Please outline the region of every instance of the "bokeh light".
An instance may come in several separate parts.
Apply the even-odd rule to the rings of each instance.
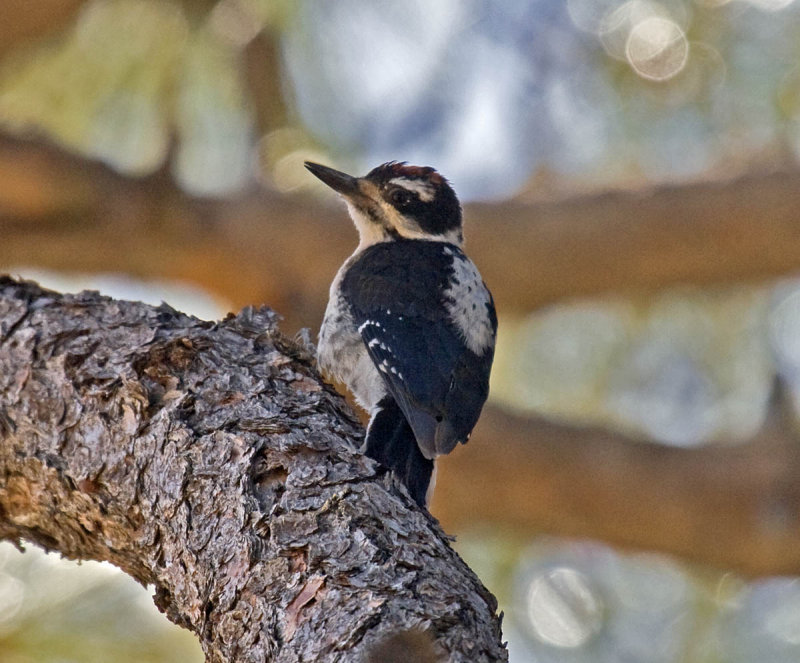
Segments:
[[[648,554],[623,555],[601,544],[553,539],[541,539],[522,554],[514,582],[516,601],[524,607],[514,612],[516,622],[528,638],[528,660],[548,663],[614,661],[635,661],[639,663],[675,663],[691,633],[691,614],[697,594],[686,571],[665,557]]]
[[[527,613],[532,634],[546,644],[566,648],[575,648],[584,645],[603,625],[603,604],[596,590],[592,588],[589,581],[584,575],[572,568],[557,567],[533,578],[528,589],[527,598]]]
[[[637,23],[630,31],[626,44],[626,56],[631,65],[641,76],[654,81],[665,81],[677,75],[685,67],[689,54],[689,46],[685,34],[678,24],[670,19],[657,16],[653,16]]]

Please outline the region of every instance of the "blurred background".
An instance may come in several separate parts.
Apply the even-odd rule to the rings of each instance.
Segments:
[[[500,336],[490,402],[470,444],[443,460],[432,512],[457,539],[456,547],[500,600],[512,663],[789,663],[800,659],[800,4],[790,0],[451,0],[394,2],[254,0],[4,0],[0,5],[0,269],[62,291],[94,288],[117,297],[161,302],[211,320],[249,304],[268,304],[284,316],[284,332],[318,328],[330,280],[357,240],[342,204],[301,166],[309,158],[357,174],[392,158],[436,167],[449,178],[465,204],[467,247],[494,293],[500,316]],[[0,543],[0,662],[202,661],[193,637],[159,616],[146,590],[102,563],[74,564]]]

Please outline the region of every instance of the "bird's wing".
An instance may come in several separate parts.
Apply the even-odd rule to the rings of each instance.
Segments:
[[[466,347],[456,326],[447,321],[441,294],[446,288],[451,258],[442,251],[441,243],[414,241],[414,249],[423,253],[424,260],[414,260],[412,265],[396,258],[394,242],[369,247],[345,276],[351,312],[370,357],[412,428],[422,453],[429,459],[448,452],[459,442],[466,442],[477,420],[488,393],[488,381],[493,352],[493,343],[480,357]],[[493,305],[490,298],[487,313],[496,329]]]

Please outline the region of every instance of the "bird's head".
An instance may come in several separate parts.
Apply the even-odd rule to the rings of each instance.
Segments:
[[[305,162],[307,169],[344,198],[359,233],[361,247],[396,238],[423,239],[449,242],[461,247],[463,242],[461,208],[455,193],[445,178],[432,168],[408,165],[404,162],[389,162],[375,168],[363,177],[354,177],[317,163]]]

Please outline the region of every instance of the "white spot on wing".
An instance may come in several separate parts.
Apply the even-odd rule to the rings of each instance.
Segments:
[[[369,326],[373,326],[377,328],[381,328],[382,326],[380,322],[368,319],[358,327],[358,333],[361,334],[365,328]]]

